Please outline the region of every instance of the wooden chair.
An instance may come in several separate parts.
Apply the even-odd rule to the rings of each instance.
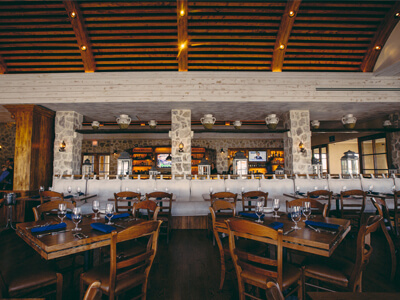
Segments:
[[[228,192],[218,192],[216,193],[210,193],[210,208],[216,200],[220,200],[229,202],[233,204],[236,210],[237,196],[239,195],[234,193]],[[216,212],[216,214],[220,219],[225,218],[225,219],[231,217],[231,213],[229,212],[223,211],[221,212]],[[212,230],[212,219],[211,214],[208,214],[208,218],[207,225],[208,234],[210,234]]]
[[[159,192],[153,192],[151,193],[146,194],[146,200],[148,200],[159,201],[159,205],[158,220],[162,220],[163,224],[161,225],[162,229],[161,231],[160,229],[160,234],[166,234],[167,238],[167,244],[169,243],[169,239],[172,223],[172,203],[173,193]]]
[[[118,213],[124,212],[128,212],[132,213],[134,203],[139,202],[141,199],[141,194],[139,193],[128,191],[123,191],[125,192],[114,193],[115,207],[115,211]]]
[[[101,300],[102,298],[102,292],[100,288],[101,284],[101,282],[100,281],[96,281],[91,284],[90,285],[85,294],[83,300]]]
[[[327,211],[326,216],[329,216],[330,214],[331,208],[331,204],[333,192],[332,191],[324,190],[314,190],[316,191],[311,191],[307,192],[307,198],[312,198],[316,197],[321,203],[325,203],[323,202],[327,201]]]
[[[52,201],[45,202],[36,207],[32,207],[34,213],[35,221],[39,221],[39,220],[43,219],[44,213],[54,211],[56,215],[58,208],[59,204],[65,204],[67,209],[72,210],[75,206],[76,208],[76,203],[73,201],[56,200],[52,200]]]
[[[312,260],[303,267],[304,281],[305,285],[316,287],[323,290],[333,291],[332,288],[322,287],[319,283],[318,285],[307,281],[307,279],[317,280],[318,282],[322,282],[331,286],[337,290],[341,290],[351,292],[362,292],[362,273],[367,265],[372,252],[372,248],[368,241],[370,233],[374,232],[381,226],[382,218],[381,216],[371,216],[366,223],[361,226],[358,233],[357,240],[356,258],[354,262],[348,260],[343,257],[336,258],[327,258],[313,257]]]
[[[347,191],[341,191],[340,196],[340,218],[349,219],[352,223],[352,229],[354,228],[357,230],[361,225],[364,213],[366,202],[366,198],[367,192],[360,190],[349,190]]]
[[[388,242],[389,247],[391,255],[392,265],[390,280],[393,281],[396,271],[397,262],[396,257],[396,251],[394,241],[398,245],[398,249],[400,249],[399,241],[391,223],[390,218],[389,212],[384,199],[380,198],[376,198],[372,197],[371,200],[373,204],[377,210],[379,215],[382,217],[381,228]],[[392,234],[392,238],[389,233],[390,231]],[[388,232],[387,228],[389,228],[389,232]],[[384,221],[387,220],[387,222]]]
[[[110,257],[110,262],[98,266],[81,275],[80,283],[81,299],[85,290],[85,285],[89,285],[96,281],[100,281],[101,283],[99,288],[103,294],[108,295],[110,300],[114,299],[119,295],[137,286],[141,286],[141,294],[135,297],[131,295],[130,299],[137,299],[139,298],[146,299],[148,276],[157,251],[157,245],[160,227],[162,221],[154,221],[153,220],[143,222],[125,229],[119,232],[115,231],[111,232]],[[143,252],[134,256],[124,255],[119,255],[117,251],[118,244],[140,238],[150,236],[147,246]]]
[[[54,191],[41,191],[39,192],[41,204],[50,200],[60,200],[64,201],[64,195],[63,193],[59,193]]]
[[[235,266],[238,283],[240,300],[244,300],[247,296],[253,299],[261,299],[254,295],[250,294],[248,286],[259,288],[266,290],[268,281],[274,280],[284,290],[292,289],[287,296],[297,291],[298,298],[302,300],[302,271],[288,263],[283,264],[283,245],[282,241],[283,233],[282,228],[277,231],[269,227],[246,220],[233,218],[226,221],[229,232],[229,244],[231,256]],[[261,242],[274,247],[276,250],[273,256],[267,257],[249,253],[236,247],[238,240],[242,238]]]
[[[328,204],[323,204],[317,200],[312,198],[302,198],[300,199],[295,199],[290,201],[286,201],[286,211],[289,212],[289,209],[293,206],[303,206],[304,201],[305,202],[310,202],[312,213],[316,213],[322,215],[323,217],[327,217]]]
[[[233,217],[236,215],[236,210],[233,204],[229,202],[222,200],[216,200],[209,209],[210,209],[212,219],[212,223],[213,233],[219,249],[220,257],[220,266],[221,264],[220,273],[221,271],[220,280],[220,291],[223,287],[226,271],[225,260],[225,256],[230,256],[229,250],[229,246],[230,245],[226,244],[228,247],[224,247],[221,239],[219,234],[224,234],[228,235],[228,229],[225,220],[227,218],[221,218],[223,219],[218,218],[216,213],[222,210],[226,212],[226,211],[230,211],[230,216]]]
[[[260,191],[248,191],[250,192],[246,192],[242,193],[242,203],[243,211],[255,211],[255,209],[256,205],[253,204],[254,202],[263,201],[263,206],[266,207],[267,205],[268,193],[267,193]]]
[[[146,200],[135,203],[133,207],[132,215],[138,218],[140,218],[144,215],[140,214],[140,210],[143,209],[147,211],[147,219],[152,220],[157,220],[158,215],[160,208],[157,204],[157,203],[151,200]]]
[[[275,282],[271,281],[267,283],[266,296],[267,299],[270,300],[283,300],[285,299],[279,287]]]
[[[392,212],[391,213],[392,218],[394,222],[394,229],[397,236],[400,236],[400,204],[399,200],[400,196],[400,191],[395,191],[394,194],[394,208]]]

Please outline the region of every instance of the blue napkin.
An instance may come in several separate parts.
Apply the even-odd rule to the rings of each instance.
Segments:
[[[106,233],[110,233],[115,230],[116,230],[116,228],[112,226],[101,223],[91,223],[91,227],[96,230]]]
[[[244,217],[255,219],[258,219],[258,215],[257,217],[256,213],[243,212],[239,212],[239,216],[240,215]],[[263,214],[260,218],[262,221],[264,217],[264,216]]]
[[[306,195],[305,194],[304,192],[298,192],[296,193],[302,196]]]
[[[268,225],[268,226],[276,230],[281,229],[279,228],[283,228],[284,224],[280,222],[274,222]]]
[[[40,195],[34,195],[36,196],[31,196],[31,199],[39,199],[40,197]]]
[[[314,195],[310,195],[310,198],[318,198],[320,196],[315,195],[314,197]]]
[[[65,199],[73,198],[73,195],[66,195],[68,196],[64,196],[64,200]]]
[[[68,213],[66,214],[66,218],[68,218],[70,220],[72,220],[72,215],[74,214],[70,213]]]
[[[251,199],[258,199],[258,197],[256,196],[252,197],[249,198]]]
[[[62,229],[65,229],[66,227],[66,223],[62,222],[64,223],[62,223],[51,225],[40,227],[33,228],[31,229],[31,233],[37,233],[47,231]]]
[[[115,220],[115,219],[128,217],[131,215],[128,213],[120,213],[122,214],[117,214],[112,216],[111,220]],[[108,220],[107,217],[106,220]]]
[[[374,195],[379,195],[379,192],[375,192],[371,191],[370,193]]]
[[[310,225],[314,227],[318,227],[323,228],[337,230],[339,229],[340,225],[336,224],[333,224],[321,222],[311,221],[309,220],[305,222],[306,225]]]

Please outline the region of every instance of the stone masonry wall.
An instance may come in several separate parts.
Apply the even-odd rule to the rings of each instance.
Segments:
[[[183,110],[173,109],[171,112],[171,130],[169,133],[171,140],[171,153],[172,159],[171,174],[176,175],[191,175],[191,141],[193,134],[191,130],[191,110]],[[184,146],[183,152],[179,152],[179,144],[182,142]]]
[[[2,146],[2,150],[0,152],[0,166],[3,165],[8,158],[14,158],[15,148],[16,125],[16,124],[12,122],[8,123],[0,123],[0,145]]]
[[[392,164],[397,167],[397,171],[399,172],[400,166],[400,132],[393,132],[391,133],[390,134],[390,139],[391,143],[390,145]],[[400,113],[394,113],[391,117],[392,125],[395,128],[400,128]]]

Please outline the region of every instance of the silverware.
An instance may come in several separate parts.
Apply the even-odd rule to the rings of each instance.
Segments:
[[[283,233],[283,235],[287,235],[295,230],[295,228],[294,230],[293,228]]]
[[[319,232],[317,233],[321,232],[321,230],[310,225],[307,225],[307,227],[308,227],[316,232]]]
[[[60,233],[64,233],[69,231],[71,230],[61,230],[63,231],[50,232],[37,235],[36,237],[39,238],[49,235],[56,235]]]
[[[36,225],[29,227],[25,227],[25,229],[28,229],[26,230],[36,228],[43,227],[47,226],[51,224],[51,222],[47,222],[47,223],[40,225]]]
[[[114,226],[125,229],[128,227],[124,226],[114,223]]]

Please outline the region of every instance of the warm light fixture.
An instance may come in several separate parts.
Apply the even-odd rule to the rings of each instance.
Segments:
[[[180,47],[180,50],[184,50],[186,47],[186,41],[182,43],[181,43],[179,47]]]
[[[226,126],[230,126],[230,122],[228,121],[226,121],[225,124]]]
[[[376,47],[375,45],[375,50],[381,50],[381,46],[377,45]]]
[[[146,126],[146,124],[144,123],[140,123],[140,126]]]
[[[283,44],[282,43],[279,47],[280,51],[281,50],[285,49],[285,45]]]
[[[97,147],[98,145],[98,141],[97,140],[93,140],[92,143],[92,144],[93,147]]]
[[[2,146],[0,144],[0,151],[2,151]]]
[[[113,155],[115,158],[119,155],[118,154],[117,150],[115,150],[113,151]]]
[[[182,9],[180,11],[180,15],[182,18],[185,14],[185,11],[186,10]]]
[[[400,12],[397,12],[395,15],[396,18],[399,18],[400,16]]]
[[[71,11],[70,16],[72,19],[76,18],[76,12],[72,12]]]
[[[168,156],[166,158],[167,161],[171,161],[172,159],[171,154],[168,154]]]
[[[84,45],[83,45],[79,48],[83,51],[86,51],[87,49],[88,48]]]
[[[304,154],[306,154],[307,150],[306,152],[305,146],[302,141],[299,143],[299,151]]]
[[[61,144],[60,142],[60,145],[59,152],[65,152],[66,144],[63,140]]]
[[[295,12],[293,11],[289,11],[289,15],[288,13],[289,17],[294,17],[295,16]]]
[[[220,153],[223,154],[226,152],[222,149],[224,148],[221,148]]]
[[[181,142],[179,145],[179,152],[183,152],[184,150],[183,151],[184,147],[184,144]]]

